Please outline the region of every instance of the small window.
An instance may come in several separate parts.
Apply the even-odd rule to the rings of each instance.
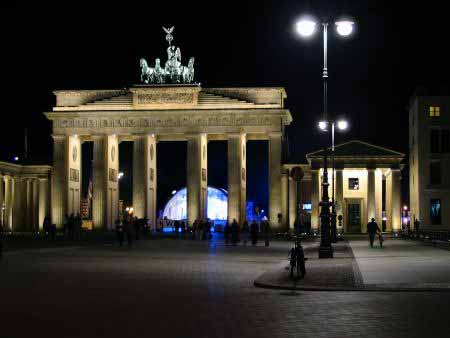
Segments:
[[[431,199],[430,202],[430,220],[432,225],[441,225],[441,200],[439,199]]]
[[[441,132],[441,152],[445,153],[449,153],[450,151],[450,130],[448,129],[442,129]]]
[[[436,185],[441,183],[441,166],[440,161],[434,161],[430,163],[430,184],[432,185]]]
[[[429,109],[429,116],[432,117],[440,117],[440,107],[432,106],[430,106]]]
[[[359,190],[359,178],[349,178],[348,181],[348,189],[351,190]]]
[[[440,133],[439,129],[431,129],[430,132],[430,149],[431,153],[439,153]]]

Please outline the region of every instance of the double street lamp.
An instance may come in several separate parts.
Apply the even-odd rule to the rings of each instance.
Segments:
[[[327,162],[328,148],[325,148],[324,155],[324,159],[322,185],[322,199],[319,204],[321,208],[320,216],[321,220],[321,240],[319,250],[319,258],[333,258],[333,251],[331,243],[336,241],[336,213],[334,197],[334,133],[336,125],[339,130],[345,130],[348,126],[348,122],[344,120],[340,120],[336,121],[328,118],[328,89],[327,85],[328,75],[328,29],[329,23],[325,20],[321,25],[323,33],[323,55],[324,59],[322,76],[323,82],[323,117],[319,124],[319,128],[324,131],[328,131],[329,125],[331,125],[332,147],[332,161],[333,165],[332,178],[332,202],[329,201],[328,188],[329,184],[328,181]],[[297,31],[302,37],[308,37],[314,34],[317,26],[317,22],[309,18],[305,18],[298,21],[296,25]],[[343,37],[347,37],[353,33],[354,22],[349,20],[341,20],[335,22],[337,34]],[[330,215],[330,205],[332,208],[332,212]],[[331,234],[330,231],[330,220],[331,222]]]

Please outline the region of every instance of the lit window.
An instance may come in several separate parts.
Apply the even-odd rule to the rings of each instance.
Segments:
[[[440,117],[440,107],[430,106],[429,109],[429,116],[432,117]]]
[[[359,178],[349,178],[348,181],[348,189],[351,190],[359,190]]]
[[[441,200],[439,199],[431,199],[430,202],[430,216],[431,224],[434,225],[441,225]]]

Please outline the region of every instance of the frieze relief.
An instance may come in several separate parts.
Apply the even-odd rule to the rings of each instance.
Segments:
[[[165,127],[200,126],[262,126],[279,125],[280,121],[280,117],[268,116],[250,116],[218,116],[202,117],[182,116],[143,118],[97,118],[99,119],[91,118],[59,119],[54,119],[54,128],[69,129],[115,128],[142,128]]]
[[[194,103],[194,97],[193,93],[175,92],[158,92],[154,93],[146,93],[138,94],[137,97],[138,104],[185,104]]]

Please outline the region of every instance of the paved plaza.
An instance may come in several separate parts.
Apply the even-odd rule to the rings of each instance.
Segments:
[[[0,337],[14,338],[35,336],[54,337],[393,337],[417,337],[446,336],[450,328],[448,320],[450,292],[344,292],[271,290],[253,287],[253,281],[271,267],[286,259],[289,245],[285,242],[273,242],[270,247],[228,247],[218,241],[208,242],[169,239],[140,240],[133,249],[119,248],[113,243],[48,248],[20,249],[6,252],[0,262]],[[364,281],[371,283],[388,282],[403,283],[400,272],[392,273],[404,264],[410,266],[418,261],[426,263],[413,269],[423,267],[431,262],[433,267],[449,261],[449,252],[414,242],[386,240],[386,250],[366,250],[363,240],[351,242]],[[389,279],[373,272],[379,266],[391,261],[384,270]],[[419,282],[429,281],[418,272]],[[440,273],[429,275],[438,278]],[[408,271],[406,278],[413,278]]]

